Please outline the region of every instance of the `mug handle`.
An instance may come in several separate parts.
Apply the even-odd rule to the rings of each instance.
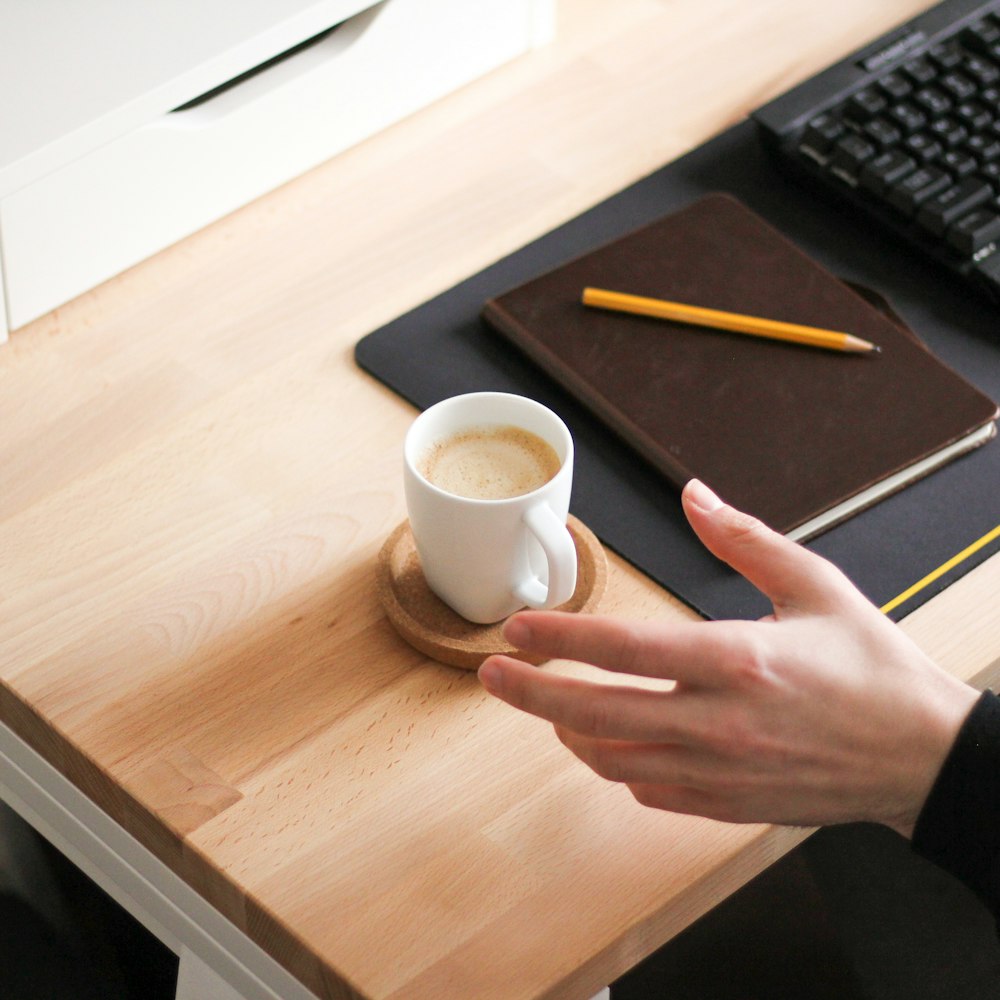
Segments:
[[[523,516],[524,523],[538,541],[544,552],[548,566],[548,587],[534,576],[517,584],[514,589],[515,595],[528,606],[537,609],[547,609],[563,604],[571,598],[576,589],[577,575],[577,556],[575,544],[565,524],[561,521],[547,504],[542,503],[528,509]]]

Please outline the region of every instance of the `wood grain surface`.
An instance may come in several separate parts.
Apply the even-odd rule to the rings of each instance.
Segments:
[[[557,39],[14,334],[0,359],[0,717],[321,997],[419,998],[588,997],[799,842],[807,830],[731,826],[647,810],[576,762],[543,725],[490,699],[470,673],[430,662],[395,634],[377,601],[374,568],[379,547],[404,514],[400,449],[413,409],[353,366],[352,345],[364,334],[687,150],[818,68],[927,5],[923,0],[842,0],[834,5],[781,0],[564,0]],[[995,557],[904,621],[904,627],[957,674],[983,684],[1000,674],[1000,561]],[[622,561],[611,555],[603,612],[638,618],[677,618],[690,612]],[[586,668],[560,661],[544,669],[577,674]]]

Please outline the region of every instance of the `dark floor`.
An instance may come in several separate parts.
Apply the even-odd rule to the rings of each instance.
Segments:
[[[177,957],[91,881],[0,802],[0,832],[8,849],[0,851],[0,860],[19,862],[24,878],[5,878],[0,871],[0,1000],[173,1000],[177,979]]]
[[[994,920],[960,884],[914,855],[900,838],[882,827],[858,825],[823,830],[611,987],[613,1000],[986,1000],[1000,997],[1000,941]],[[6,1000],[166,1000],[173,997],[177,959],[62,857],[30,833],[44,854],[65,904],[70,932],[59,933],[20,896],[0,890],[0,998]]]
[[[1000,941],[994,919],[964,886],[914,854],[906,841],[882,826],[852,825],[822,830],[613,986],[612,1000],[890,1000],[993,1000],[1000,997]]]

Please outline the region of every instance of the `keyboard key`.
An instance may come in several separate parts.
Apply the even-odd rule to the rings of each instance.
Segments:
[[[865,135],[879,146],[883,148],[895,145],[903,138],[903,132],[884,118],[875,118],[865,125],[863,131]]]
[[[996,59],[1000,49],[1000,38],[993,38],[993,29],[997,27],[996,22],[985,21],[984,26],[989,25],[984,32],[977,32],[973,29],[967,33],[963,33],[962,41],[968,49],[990,59]]]
[[[1000,158],[1000,137],[987,134],[977,134],[970,137],[963,148],[971,155],[975,157],[980,164],[984,164]]]
[[[979,165],[975,158],[962,150],[949,150],[940,160],[941,166],[945,168],[956,178],[966,177],[976,172]]]
[[[993,22],[984,20],[963,30],[959,36],[961,43],[971,50],[980,53],[986,53],[1000,41],[1000,28]]]
[[[880,80],[879,85],[880,88],[887,98],[893,101],[898,101],[906,97],[913,89],[913,85],[903,74],[896,72],[888,74]]]
[[[973,209],[990,199],[992,195],[992,189],[978,178],[966,178],[928,199],[921,206],[917,215],[917,222],[934,235],[942,236],[948,227]]]
[[[962,103],[954,109],[953,115],[972,131],[978,131],[985,128],[992,123],[993,118],[989,111],[980,104],[971,101]]]
[[[928,128],[929,134],[947,147],[952,148],[961,144],[969,135],[967,128],[952,118],[940,118],[931,122]]]
[[[976,94],[978,87],[972,80],[956,72],[951,72],[940,79],[939,86],[957,101],[963,101]]]
[[[812,120],[808,125],[804,133],[800,147],[805,146],[817,153],[825,153],[835,141],[845,133],[846,127],[840,119],[828,114],[823,114]]]
[[[992,61],[975,56],[970,56],[962,63],[962,71],[968,76],[975,80],[980,87],[986,87],[1000,80],[1000,70]]]
[[[850,183],[854,183],[861,166],[876,155],[876,147],[859,135],[851,133],[839,140],[833,148],[829,164],[831,171]]]
[[[979,176],[987,183],[991,185],[995,194],[1000,194],[1000,160],[984,163],[979,170]]]
[[[944,92],[934,87],[928,87],[916,92],[914,99],[919,105],[931,114],[937,116],[945,114],[952,107],[952,101]]]
[[[973,273],[977,276],[981,284],[995,296],[1000,296],[1000,252],[995,251],[976,263]]]
[[[908,137],[903,144],[907,151],[923,163],[930,163],[937,159],[944,151],[940,142],[926,133],[918,132]]]
[[[853,95],[844,108],[844,113],[847,118],[859,124],[863,124],[886,109],[888,105],[886,98],[873,88],[866,88]]]
[[[979,92],[978,99],[983,105],[995,115],[1000,113],[1000,88],[994,87],[989,87]]]
[[[888,201],[893,207],[907,215],[912,215],[926,199],[951,186],[952,180],[947,171],[931,166],[925,166],[910,174],[888,189]]]
[[[904,64],[902,68],[905,74],[918,86],[926,84],[936,79],[938,72],[935,66],[925,58],[920,57],[912,60]]]
[[[1000,215],[989,209],[979,209],[963,217],[947,230],[947,242],[961,253],[971,257],[989,243],[1000,240]]]
[[[925,112],[910,102],[902,102],[891,107],[888,112],[888,116],[907,133],[912,133],[922,128],[928,120]]]
[[[888,187],[898,182],[917,168],[917,162],[911,157],[896,149],[884,153],[867,163],[863,168],[859,176],[859,185],[866,190],[879,195]]]
[[[928,52],[929,57],[936,65],[945,70],[953,68],[961,63],[963,56],[962,48],[954,40],[933,46]]]

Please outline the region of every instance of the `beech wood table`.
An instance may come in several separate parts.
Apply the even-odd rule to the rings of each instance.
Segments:
[[[377,602],[374,569],[379,546],[404,516],[399,452],[414,410],[353,365],[358,338],[705,140],[772,96],[926,6],[914,0],[843,0],[836,4],[679,0],[564,0],[557,39],[14,334],[0,354],[0,794],[181,956],[180,997],[589,998],[802,840],[809,830],[727,825],[640,808],[624,788],[600,781],[559,746],[548,727],[489,698],[471,674],[429,661],[397,638]],[[902,627],[947,668],[981,686],[1000,675],[1000,558],[993,557],[904,620]],[[681,619],[692,612],[612,554],[603,611],[633,618]],[[583,668],[559,661],[545,668],[570,673]]]

